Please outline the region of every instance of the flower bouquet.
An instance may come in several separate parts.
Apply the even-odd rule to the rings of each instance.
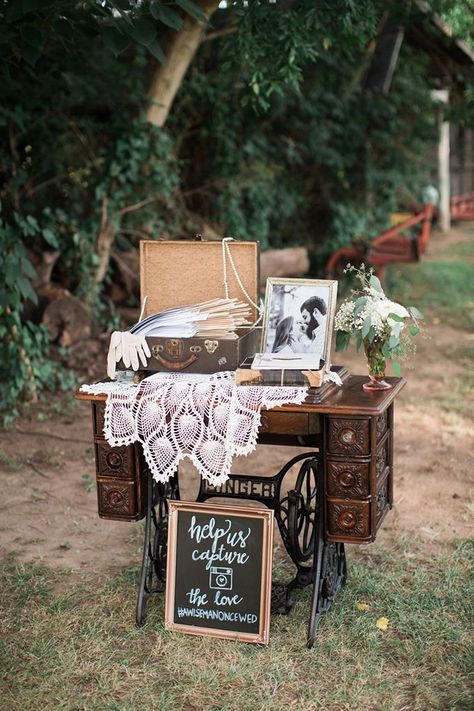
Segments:
[[[414,307],[405,307],[388,299],[383,290],[380,282],[371,269],[367,270],[363,264],[359,269],[348,263],[344,273],[353,273],[361,284],[361,288],[353,290],[350,296],[342,303],[335,317],[336,343],[336,350],[342,350],[348,347],[352,336],[356,339],[357,351],[363,344],[367,360],[370,380],[362,386],[367,391],[388,389],[392,387],[385,379],[386,360],[391,360],[394,373],[400,377],[400,360],[416,349],[411,337],[420,332],[419,322],[424,316]]]

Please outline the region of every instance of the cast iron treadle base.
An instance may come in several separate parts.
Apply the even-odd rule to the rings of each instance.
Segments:
[[[146,514],[142,564],[140,578],[136,610],[136,623],[138,627],[144,624],[145,611],[148,598],[154,594],[165,591],[166,583],[166,564],[168,521],[168,499],[179,499],[179,486],[177,478],[173,477],[167,484],[155,483],[152,476],[148,471],[147,476],[147,510]]]
[[[296,567],[296,576],[287,583],[275,582],[272,587],[271,613],[288,614],[294,604],[290,594],[295,589],[313,585],[311,611],[308,633],[307,646],[313,646],[316,631],[321,615],[329,609],[340,587],[345,583],[347,575],[344,545],[324,542],[323,478],[319,452],[301,454],[293,458],[274,477],[264,477],[241,475],[231,475],[227,483],[220,488],[212,487],[202,479],[197,502],[216,497],[258,501],[273,510],[285,548]],[[136,621],[139,626],[143,624],[146,606],[149,597],[166,589],[166,551],[167,545],[168,499],[179,499],[178,473],[166,484],[156,484],[148,471],[148,494],[142,564],[137,602]],[[298,463],[300,467],[294,488],[282,496],[282,483],[289,471]]]

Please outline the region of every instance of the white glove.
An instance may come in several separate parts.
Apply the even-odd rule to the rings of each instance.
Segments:
[[[144,336],[137,335],[133,334],[128,331],[124,332],[114,331],[111,336],[107,360],[107,374],[110,379],[114,380],[116,376],[116,365],[121,359],[127,369],[131,366],[134,371],[139,370],[139,360],[145,369],[147,365],[147,357],[151,356],[150,350]]]

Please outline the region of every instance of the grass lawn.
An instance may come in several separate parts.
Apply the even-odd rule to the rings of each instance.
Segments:
[[[321,623],[313,650],[305,649],[311,590],[298,591],[294,609],[288,617],[272,616],[269,647],[168,632],[164,628],[164,598],[158,595],[150,602],[146,626],[137,630],[134,621],[138,568],[125,568],[109,575],[98,565],[83,573],[24,564],[9,555],[3,564],[0,591],[0,711],[26,710],[105,711],[169,710],[174,711],[276,711],[286,709],[333,711],[471,711],[474,707],[474,542],[443,539],[432,542],[401,534],[388,545],[348,547],[349,583],[339,594],[335,605]],[[429,414],[441,453],[449,452],[449,440],[459,423],[468,431],[474,385],[466,370],[473,355],[472,341],[464,337],[474,322],[473,264],[474,240],[451,245],[432,260],[387,270],[387,291],[392,299],[419,306],[425,313],[434,352],[425,349],[424,362],[413,385],[413,403],[406,394],[408,420],[415,427],[415,408]],[[453,482],[461,482],[458,461],[451,452],[454,463],[435,461],[440,491],[458,498]],[[440,374],[428,381],[430,388],[417,388],[437,362],[446,363],[448,359],[456,365],[445,384]],[[291,574],[287,562],[275,560],[274,579],[283,579]],[[454,417],[450,427],[443,429],[439,413]],[[470,449],[465,440],[460,448],[468,461]],[[418,473],[415,465],[410,465],[410,476]],[[442,502],[438,519],[446,517]],[[432,476],[429,461],[424,478]],[[461,345],[455,337],[463,328]],[[83,483],[91,485],[87,474]]]
[[[9,562],[4,570],[1,594],[1,642],[2,711],[14,709],[77,709],[119,711],[142,709],[219,709],[252,710],[297,708],[336,711],[359,709],[423,711],[473,708],[474,700],[469,693],[469,676],[473,669],[472,645],[474,544],[466,542],[447,552],[428,556],[413,540],[401,542],[396,550],[349,549],[350,583],[339,595],[337,603],[321,624],[314,649],[308,651],[304,645],[310,600],[309,589],[299,592],[296,606],[288,617],[272,617],[270,646],[265,647],[166,632],[163,625],[164,599],[160,595],[150,602],[147,625],[135,629],[133,617],[136,588],[136,570],[125,569],[101,586],[91,573],[71,583],[67,572]],[[376,622],[383,616],[389,620],[387,630],[379,629]]]

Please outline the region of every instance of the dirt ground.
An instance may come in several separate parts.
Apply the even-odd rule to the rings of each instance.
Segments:
[[[72,573],[87,569],[102,577],[109,568],[130,563],[140,565],[141,524],[104,521],[98,518],[94,475],[90,405],[55,396],[48,404],[34,405],[16,424],[13,430],[0,432],[0,487],[3,494],[0,506],[0,550],[3,556],[14,552],[22,559],[71,569]],[[472,537],[474,525],[474,456],[472,418],[473,395],[464,395],[461,387],[468,367],[468,353],[474,349],[474,334],[454,329],[431,313],[427,319],[429,338],[418,340],[418,351],[403,373],[408,383],[397,400],[395,422],[395,506],[388,515],[374,546],[393,547],[403,538],[415,537],[428,551],[453,541]],[[296,453],[294,449],[260,447],[254,454],[235,464],[234,471],[274,474]],[[473,238],[472,226],[453,229],[449,235],[434,234],[427,259],[433,259],[451,243]],[[345,364],[352,372],[366,373],[363,357],[350,351],[334,355],[334,364]],[[198,474],[188,465],[185,469],[185,498],[196,490]],[[471,398],[460,403],[459,398]]]

